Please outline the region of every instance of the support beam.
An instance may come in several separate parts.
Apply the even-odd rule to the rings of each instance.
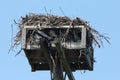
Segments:
[[[47,42],[43,40],[43,42],[41,39],[41,47],[44,52],[45,53],[43,53],[49,65],[51,72],[53,69],[53,64],[51,60],[50,53],[48,49],[48,47],[45,43]]]
[[[67,73],[69,80],[75,80],[75,79],[73,75],[70,67],[67,60],[63,49],[60,43],[60,39],[59,39],[57,44],[56,42],[56,46],[58,54],[58,55],[60,58],[60,60],[62,63],[66,73]]]
[[[63,80],[63,67],[61,62],[58,56],[56,56],[54,60],[55,60],[55,64],[53,68],[53,80]]]

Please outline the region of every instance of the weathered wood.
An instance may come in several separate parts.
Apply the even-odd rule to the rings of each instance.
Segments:
[[[21,45],[24,50],[26,47],[26,28],[22,28],[22,32],[21,39]]]
[[[55,65],[53,67],[53,80],[63,80],[63,68],[62,63],[59,57],[58,56],[57,54],[54,60],[55,60]]]
[[[74,76],[73,75],[70,67],[67,60],[63,49],[60,42],[60,38],[56,44],[57,51],[58,53],[59,58],[60,56],[60,61],[61,61],[66,72],[69,78],[69,80],[75,80]]]
[[[49,65],[51,72],[53,69],[53,64],[51,60],[50,53],[47,46],[46,45],[45,43],[44,45],[44,39],[41,45],[41,47],[44,52],[43,54],[44,54],[47,61]]]

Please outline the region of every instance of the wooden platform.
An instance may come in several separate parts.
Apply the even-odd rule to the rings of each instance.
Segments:
[[[58,58],[63,59],[62,63],[64,60],[64,57],[67,58],[65,60],[67,64],[68,62],[67,66],[69,66],[72,71],[79,70],[93,70],[93,64],[94,60],[93,55],[92,41],[90,37],[88,36],[88,32],[86,31],[86,27],[84,26],[77,26],[71,27],[71,26],[53,27],[49,27],[41,29],[41,28],[38,29],[33,26],[24,26],[24,28],[22,30],[22,40],[21,38],[22,47],[26,55],[31,66],[32,71],[43,70],[51,70],[51,67],[53,67],[56,55]],[[58,50],[60,49],[56,47],[56,41],[58,41],[58,39],[59,39],[61,47],[62,47],[61,51]],[[67,37],[65,41],[61,41],[62,38],[60,37],[65,37],[65,36]],[[62,57],[57,55],[64,54],[63,58],[60,58]],[[67,36],[65,35],[66,33],[67,35]],[[67,32],[68,31],[70,32]],[[65,67],[65,64],[64,65]]]
[[[91,68],[90,65],[88,63],[87,54],[88,54],[90,53],[85,53],[84,50],[81,54],[80,51],[81,50],[66,50],[65,48],[64,52],[65,50],[65,54],[68,62],[72,71],[79,70],[93,70],[93,59],[92,61],[93,57],[93,53],[90,55],[92,55],[90,61],[91,59],[90,63],[91,61]],[[43,70],[50,70],[49,63],[48,65],[47,59],[49,59],[49,56],[48,58],[44,56],[46,55],[43,54],[45,54],[43,50],[26,50],[24,49],[26,55],[31,66],[32,70],[32,71]],[[47,53],[47,54],[51,54],[53,57],[54,59],[56,52],[56,50],[51,50],[51,53]]]

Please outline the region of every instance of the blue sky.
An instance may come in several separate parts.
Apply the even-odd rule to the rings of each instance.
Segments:
[[[120,47],[119,48],[120,42],[119,44],[120,38],[119,34],[120,30],[120,1],[118,0],[5,0],[1,0],[0,3],[0,30],[1,28],[0,35],[0,48],[1,46],[0,55],[0,80],[46,80],[50,80],[50,78],[49,71],[43,71],[31,72],[31,70],[27,60],[25,56],[24,57],[24,52],[21,52],[21,54],[15,57],[16,52],[15,52],[20,49],[20,45],[19,47],[14,49],[15,50],[14,52],[11,52],[8,55],[8,51],[10,47],[11,43],[11,34],[12,36],[11,24],[13,24],[13,20],[19,20],[21,16],[25,16],[25,14],[32,13],[46,13],[45,8],[46,7],[48,14],[52,9],[51,13],[62,16],[64,15],[73,18],[77,16],[85,20],[89,21],[92,26],[97,30],[102,33],[107,33],[110,38],[111,45],[107,44],[104,40],[104,47],[100,48],[100,49],[96,47],[94,53],[95,58],[97,62],[94,65],[94,71],[87,71],[81,75],[81,71],[78,71],[74,72],[75,79],[78,80],[119,80],[120,78],[120,68],[119,70],[120,64],[120,55],[119,51]],[[18,29],[14,24],[13,28],[13,37],[17,33]],[[62,9],[64,13],[63,15],[62,11],[59,9]]]

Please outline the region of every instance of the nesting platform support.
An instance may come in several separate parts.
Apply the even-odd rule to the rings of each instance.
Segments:
[[[72,71],[69,65],[67,60],[63,49],[60,42],[60,38],[56,44],[57,51],[58,53],[58,57],[60,58],[60,62],[63,64],[60,64],[64,66],[62,67],[66,70],[65,71],[67,74],[69,78],[69,80],[75,80],[74,75],[73,77]],[[56,78],[56,80],[57,80],[57,79]]]
[[[43,70],[50,70],[51,74],[51,80],[66,80],[64,79],[65,75],[63,73],[65,72],[70,80],[75,80],[74,76],[73,76],[72,72],[78,70],[88,70],[92,71],[93,69],[93,63],[94,59],[93,58],[93,54],[92,41],[89,37],[88,34],[88,32],[85,26],[73,26],[75,27],[69,26],[63,26],[59,27],[55,26],[56,27],[51,26],[47,26],[47,27],[44,26],[39,28],[36,26],[23,26],[21,40],[22,47],[24,51],[31,66],[32,71]]]

